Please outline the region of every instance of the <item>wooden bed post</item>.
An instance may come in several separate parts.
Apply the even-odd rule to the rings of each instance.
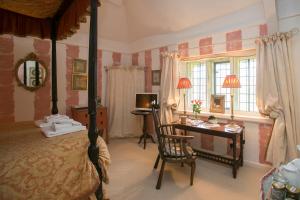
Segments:
[[[88,150],[88,154],[90,159],[94,165],[98,173],[100,181],[100,185],[96,192],[96,196],[98,200],[103,200],[102,181],[102,172],[98,162],[99,154],[99,147],[97,146],[97,142],[98,132],[96,124],[97,106],[97,6],[98,0],[90,0],[90,20],[89,53],[89,57],[88,80],[88,99],[89,125],[88,135],[90,143]]]
[[[51,113],[54,114],[58,114],[57,99],[57,62],[56,45],[56,41],[57,37],[56,33],[57,25],[55,18],[54,17],[52,24],[51,34],[52,50],[52,67],[51,71],[52,83],[52,108]]]

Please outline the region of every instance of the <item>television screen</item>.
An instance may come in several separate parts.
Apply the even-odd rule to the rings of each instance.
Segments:
[[[139,110],[151,110],[151,107],[153,103],[158,103],[157,98],[158,100],[158,94],[154,93],[137,93],[136,96],[136,109]]]

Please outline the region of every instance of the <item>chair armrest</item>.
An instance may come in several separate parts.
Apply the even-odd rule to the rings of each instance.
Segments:
[[[163,135],[163,137],[172,139],[176,139],[181,140],[179,139],[189,140],[194,138],[194,136],[190,136],[176,135]]]

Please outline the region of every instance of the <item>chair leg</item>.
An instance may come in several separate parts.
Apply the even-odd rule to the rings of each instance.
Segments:
[[[165,164],[165,163],[164,159],[162,162],[160,171],[158,181],[156,187],[156,189],[160,189],[163,176]]]
[[[159,153],[158,155],[155,162],[154,169],[157,169],[159,163],[160,157]]]
[[[191,164],[191,172],[190,181],[190,185],[193,185],[193,181],[195,172],[195,169],[196,165],[194,160]]]

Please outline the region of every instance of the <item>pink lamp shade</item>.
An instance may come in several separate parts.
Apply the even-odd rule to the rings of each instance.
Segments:
[[[180,77],[177,87],[177,89],[187,89],[192,87],[191,83],[189,79],[185,77],[181,78]]]
[[[236,75],[227,75],[224,80],[223,85],[222,87],[225,88],[240,88],[240,82]]]

